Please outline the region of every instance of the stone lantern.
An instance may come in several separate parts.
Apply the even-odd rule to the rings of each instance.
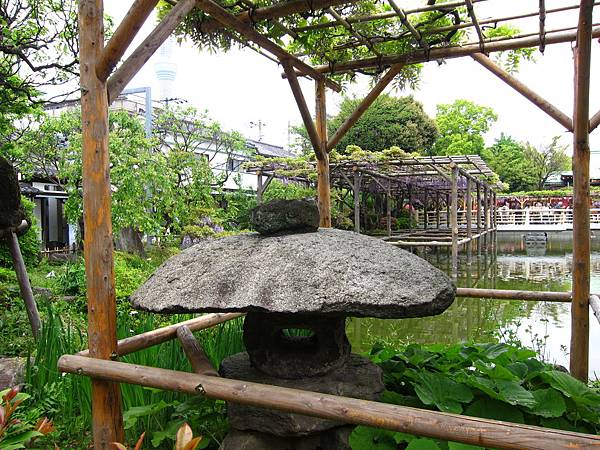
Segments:
[[[366,358],[351,353],[345,330],[345,317],[409,318],[436,315],[448,308],[455,296],[455,288],[447,276],[419,257],[372,237],[334,229],[318,229],[318,212],[314,203],[306,201],[280,201],[261,206],[253,212],[254,227],[262,233],[248,233],[206,241],[189,248],[164,263],[132,297],[133,307],[160,313],[213,312],[245,312],[244,335],[245,351],[222,361],[220,375],[229,378],[376,401],[384,388],[380,368]],[[221,448],[245,450],[269,449],[310,450],[349,449],[348,438],[353,426],[318,418],[230,403],[228,413],[231,429]]]

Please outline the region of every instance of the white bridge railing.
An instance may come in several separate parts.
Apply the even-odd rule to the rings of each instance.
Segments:
[[[496,209],[496,222],[498,231],[552,231],[571,230],[573,222],[573,213],[572,209],[523,209],[519,210],[507,209]],[[600,209],[590,209],[590,225],[592,229],[600,229]],[[437,228],[438,213],[435,211],[428,211],[427,216],[428,228]],[[460,227],[466,227],[466,212],[463,210],[458,210],[458,223]],[[446,228],[448,223],[446,211],[440,211],[439,216],[440,228]],[[416,212],[418,228],[424,228],[424,212],[420,210]],[[475,209],[472,213],[472,227],[476,229],[477,223],[477,212]],[[483,211],[481,211],[481,220],[482,228],[484,222]]]

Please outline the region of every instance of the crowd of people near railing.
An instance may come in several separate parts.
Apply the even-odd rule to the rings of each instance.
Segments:
[[[507,198],[502,198],[497,201],[497,208],[505,210],[509,209],[512,210],[526,210],[571,209],[572,205],[572,197],[532,198],[534,199],[528,198],[509,197]],[[595,202],[599,204],[598,207],[600,207],[600,202]]]

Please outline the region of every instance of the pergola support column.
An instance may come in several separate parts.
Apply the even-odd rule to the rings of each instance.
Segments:
[[[589,175],[590,156],[589,135],[590,129],[589,110],[590,76],[593,0],[581,0],[579,22],[577,37],[577,44],[574,50],[575,81],[574,94],[574,135],[573,168],[574,191],[573,198],[573,299],[571,307],[571,330],[570,371],[573,376],[587,383],[589,363],[589,302],[590,280],[590,198]]]
[[[353,194],[354,192],[354,230],[356,233],[360,233],[360,174],[357,170],[354,173]]]
[[[388,180],[387,190],[386,197],[386,206],[387,228],[387,233],[388,237],[391,237],[392,233],[392,228],[391,221],[392,217],[391,210],[391,198],[392,200],[391,191],[391,181]]]
[[[315,80],[316,129],[318,140],[319,148],[314,150],[317,154],[318,190],[318,203],[320,215],[320,227],[330,228],[332,226],[331,215],[330,171],[329,164],[329,159],[327,151],[327,129],[326,106],[326,88],[324,80]]]
[[[109,170],[108,125],[108,102],[107,83],[97,77],[96,65],[101,56],[104,45],[103,0],[80,0],[79,5],[81,105],[82,121],[83,173],[83,200],[85,235],[84,251],[87,286],[88,310],[88,337],[91,357],[108,360],[117,354],[116,311],[112,224],[111,219],[111,196]],[[114,442],[123,442],[124,437],[120,389],[118,383],[92,378],[92,422],[94,446],[95,450],[109,450]]]
[[[454,165],[452,168],[451,201],[451,210],[450,223],[452,235],[452,278],[456,280],[458,276],[458,219],[457,215],[458,209],[458,181],[459,171],[458,166]]]

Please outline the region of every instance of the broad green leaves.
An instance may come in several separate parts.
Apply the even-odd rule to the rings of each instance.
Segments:
[[[547,364],[537,360],[533,351],[504,344],[442,345],[423,346],[410,344],[398,352],[376,345],[369,356],[376,363],[382,367],[387,390],[382,394],[381,401],[398,405],[430,409],[516,423],[522,423],[594,433],[600,431],[600,395],[581,382]],[[426,449],[471,450],[479,447],[449,442],[441,442],[426,438],[418,438],[400,433],[358,427],[351,436],[352,449],[388,448],[392,441],[403,442],[407,449]],[[370,447],[375,439],[380,447]]]

